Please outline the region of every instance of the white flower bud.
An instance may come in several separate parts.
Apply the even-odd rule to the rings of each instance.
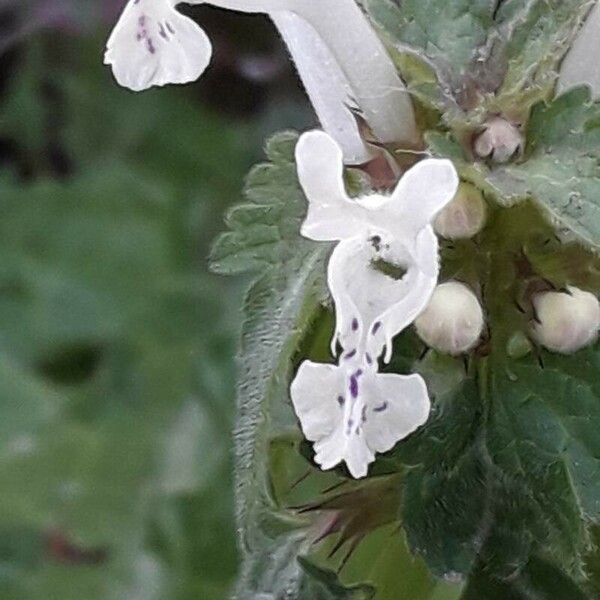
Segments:
[[[491,157],[492,160],[497,163],[504,163],[509,161],[517,152],[521,152],[524,144],[524,139],[522,134],[517,126],[501,117],[495,117],[487,121],[484,132],[479,135],[475,141],[474,146],[474,150],[476,155],[481,158]]]
[[[434,223],[434,229],[438,235],[448,239],[460,239],[473,237],[483,228],[486,218],[486,205],[481,192],[474,186],[468,183],[461,183],[455,197],[439,214]]]
[[[483,311],[475,294],[464,284],[454,281],[450,281],[437,286],[426,309],[415,321],[416,329],[419,336],[426,344],[435,349],[448,354],[455,355],[468,351],[477,343],[483,330],[484,322]]]
[[[536,340],[547,349],[564,354],[571,354],[596,340],[600,323],[600,305],[595,295],[581,290],[575,287],[569,286],[567,292],[543,292],[535,295],[533,301],[538,321],[534,326],[533,332]]]

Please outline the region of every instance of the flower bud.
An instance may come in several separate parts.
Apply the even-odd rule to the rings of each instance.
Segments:
[[[556,292],[550,291],[537,294],[532,298],[538,322],[534,326],[533,332],[536,340],[547,349],[564,354],[573,353],[596,340],[600,323],[600,305],[595,295],[581,290],[575,287],[569,286],[567,292]]]
[[[434,228],[437,234],[448,239],[457,239],[474,237],[483,227],[486,217],[486,205],[481,192],[474,186],[468,183],[461,183],[454,198],[439,214],[434,223]]]
[[[501,117],[494,117],[486,122],[484,131],[476,139],[474,145],[474,150],[476,155],[481,158],[491,157],[492,160],[497,163],[504,163],[509,161],[517,152],[521,152],[524,144],[523,135],[517,126]]]
[[[476,296],[466,285],[455,281],[450,281],[437,286],[426,309],[415,321],[416,329],[419,336],[426,344],[435,349],[448,354],[455,355],[465,352],[473,347],[479,339],[483,329],[484,321],[483,312]]]

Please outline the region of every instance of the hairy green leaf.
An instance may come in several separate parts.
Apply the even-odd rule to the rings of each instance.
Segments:
[[[248,179],[246,187],[247,203],[231,209],[227,219],[231,231],[220,236],[214,245],[211,257],[213,269],[221,273],[259,271],[260,275],[248,292],[244,307],[245,320],[239,357],[240,371],[238,378],[238,421],[235,432],[237,516],[244,562],[237,588],[237,598],[276,598],[285,593],[286,597],[298,597],[302,577],[297,555],[306,550],[301,519],[294,518],[281,507],[272,491],[266,458],[272,436],[297,427],[289,401],[288,391],[293,355],[324,296],[324,259],[328,250],[328,244],[316,244],[300,237],[299,228],[306,209],[306,202],[298,184],[293,153],[297,137],[294,133],[284,133],[273,137],[267,146],[268,163],[255,167]]]
[[[419,98],[445,112],[450,121],[465,120],[465,112],[476,122],[488,112],[502,112],[514,118],[525,118],[529,107],[536,101],[547,96],[557,77],[556,68],[591,6],[590,0],[510,0],[503,2],[480,0],[473,2],[466,0],[365,0],[364,4],[370,16],[383,32],[411,89]],[[432,85],[432,77],[440,84]],[[414,59],[421,62],[420,68]]]

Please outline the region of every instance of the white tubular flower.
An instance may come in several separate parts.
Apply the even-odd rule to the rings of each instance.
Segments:
[[[600,51],[600,3],[596,2],[574,42],[570,50],[564,59],[560,70],[557,88],[560,93],[576,86],[585,84],[591,86],[593,98],[597,100],[600,96],[600,62],[598,58]]]
[[[320,119],[331,135],[338,136],[350,162],[367,160],[370,154],[348,119],[352,117],[345,104],[356,104],[377,138],[383,142],[417,143],[419,139],[410,98],[381,42],[354,0],[186,0],[191,4],[207,4],[248,13],[267,13],[273,18],[290,46],[290,51]],[[156,85],[189,82],[199,77],[208,65],[211,55],[211,45],[203,31],[192,21],[174,10],[178,0],[130,0],[107,44],[105,63],[111,64],[118,83],[137,91]],[[292,14],[308,25],[300,25],[285,16]]]
[[[270,15],[286,44],[321,125],[338,143],[343,151],[344,159],[347,164],[360,164],[369,161],[375,154],[361,137],[357,121],[349,107],[355,105],[349,83],[331,52],[311,25],[293,13],[289,12],[277,12]]]
[[[470,238],[477,234],[483,227],[485,223],[487,210],[481,191],[469,183],[461,183],[455,197],[438,215],[434,223],[434,229],[437,234],[448,239],[459,239]]]
[[[571,354],[594,342],[597,338],[600,325],[600,305],[595,295],[572,286],[565,292],[544,292],[534,295],[533,302],[536,312],[536,316],[539,322],[535,324],[533,332],[536,340],[547,349],[564,354]]]
[[[384,361],[389,362],[392,348],[391,338],[411,323],[426,306],[437,282],[438,272],[438,244],[431,223],[440,210],[455,196],[459,178],[449,160],[429,159],[422,161],[406,172],[391,195],[373,194],[352,200],[344,189],[342,151],[331,137],[321,131],[311,131],[301,137],[296,148],[296,161],[299,179],[309,203],[307,216],[301,228],[302,234],[310,239],[340,241],[333,253],[328,266],[328,282],[336,307],[336,330],[332,343],[333,349],[338,341],[346,352],[364,353],[367,360],[377,360],[383,348],[388,348]]]
[[[450,281],[437,286],[425,311],[416,319],[415,324],[418,335],[427,345],[441,352],[456,355],[467,351],[474,347],[478,341],[483,330],[484,322],[483,311],[475,294],[464,284],[454,281]]]
[[[362,365],[359,361],[351,359],[339,366],[303,362],[291,386],[291,398],[305,437],[314,443],[315,460],[323,470],[330,469],[344,460],[352,477],[361,478],[367,474],[368,464],[374,461],[376,452],[389,451],[397,441],[404,438],[426,422],[430,411],[430,404],[425,383],[419,375],[378,374],[374,366]]]

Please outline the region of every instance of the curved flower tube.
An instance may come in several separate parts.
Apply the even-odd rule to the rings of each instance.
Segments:
[[[596,2],[574,41],[570,50],[564,59],[559,73],[558,90],[562,92],[578,85],[588,84],[591,88],[594,99],[600,98],[600,64],[598,60],[598,55],[600,51],[600,3]]]
[[[382,142],[418,143],[418,137],[411,100],[382,44],[354,0],[187,0],[191,4],[207,4],[248,13],[261,12],[270,14],[283,29],[284,38],[298,33],[297,24],[286,23],[280,16],[291,13],[309,24],[315,32],[305,29],[296,36],[290,49],[311,99],[319,98],[319,116],[332,135],[336,135],[340,122],[337,118],[330,126],[331,114],[339,109],[348,84],[348,99],[356,104],[375,135]],[[193,21],[174,10],[178,0],[130,0],[107,43],[105,63],[112,66],[115,77],[120,84],[137,91],[156,85],[190,82],[199,77],[209,64],[212,48],[204,32]],[[323,77],[311,77],[306,65],[321,64]],[[348,112],[345,108],[342,132],[348,133]],[[328,64],[322,62],[324,47],[333,60]],[[362,159],[367,155],[364,149],[358,156]],[[348,161],[354,159],[350,150]],[[326,102],[328,106],[325,113],[323,107]],[[345,145],[343,135],[339,142]]]
[[[376,368],[357,359],[338,366],[314,363],[308,360],[302,363],[290,389],[291,398],[305,437],[314,443],[315,461],[325,471],[344,461],[354,479],[367,475],[368,464],[374,461],[376,452],[385,452],[426,422],[430,411],[430,403],[425,383],[419,375],[378,374]]]
[[[328,268],[328,282],[336,307],[336,330],[332,343],[332,350],[338,341],[345,352],[360,352],[375,361],[386,347],[385,362],[391,359],[391,338],[411,323],[426,306],[436,285],[438,276],[438,243],[431,224],[437,215],[455,196],[458,186],[458,175],[449,160],[425,159],[406,172],[390,196],[374,194],[351,200],[344,187],[342,153],[335,141],[324,132],[314,131],[302,135],[296,147],[296,158],[299,180],[309,203],[307,215],[300,230],[304,236],[316,240],[340,241],[331,257]]]
[[[375,155],[361,136],[356,118],[349,107],[357,108],[352,98],[352,93],[348,82],[331,52],[311,25],[293,13],[289,12],[277,12],[270,15],[287,46],[317,116],[324,130],[330,133],[342,148],[345,162],[349,164],[360,164],[368,161]]]

